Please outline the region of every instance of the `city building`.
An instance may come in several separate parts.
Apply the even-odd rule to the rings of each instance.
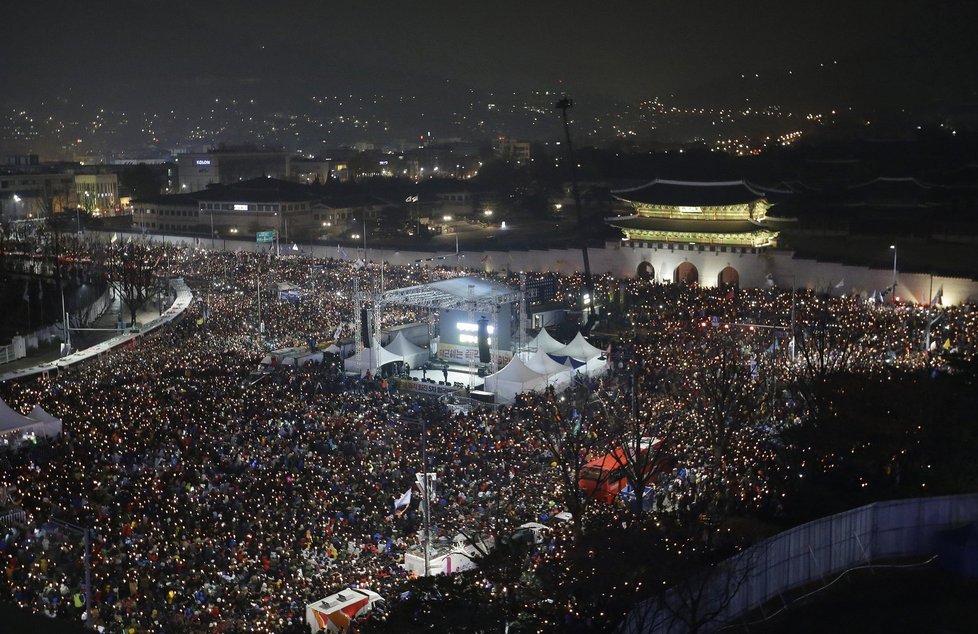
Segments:
[[[338,160],[330,158],[301,158],[295,157],[290,160],[289,167],[289,179],[304,184],[324,183],[331,179],[345,182],[349,180],[348,162],[344,160]]]
[[[524,164],[530,161],[531,157],[531,146],[530,142],[500,137],[497,141],[495,148],[496,154],[498,157],[516,164]]]
[[[101,214],[105,215],[114,213],[120,203],[119,196],[118,174],[111,172],[88,173],[75,174],[74,178],[75,192],[79,206],[89,212],[97,215]]]
[[[72,173],[59,170],[44,171],[36,164],[29,168],[23,164],[13,164],[11,169],[0,167],[0,215],[5,220],[43,217],[53,213],[58,213],[75,206],[77,199],[75,195],[75,178]]]
[[[306,240],[329,234],[339,235],[347,231],[358,230],[364,222],[374,220],[384,203],[373,199],[336,199],[329,196],[319,187],[273,178],[256,178],[228,185],[212,186],[204,190],[185,194],[163,195],[133,201],[133,225],[149,232],[197,233],[222,238],[246,239],[264,231],[276,231],[284,241]]]
[[[286,179],[290,177],[290,154],[285,152],[229,149],[214,150],[204,153],[191,153],[179,155],[177,159],[181,193],[200,191],[205,189],[210,185],[220,184],[225,185],[260,177]]]

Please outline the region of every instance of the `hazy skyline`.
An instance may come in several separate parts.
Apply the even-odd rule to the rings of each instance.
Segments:
[[[288,0],[279,2],[154,0],[86,2],[35,0],[5,6],[4,63],[0,67],[4,101],[18,105],[71,92],[84,97],[177,103],[209,89],[246,89],[330,94],[343,89],[367,94],[403,90],[414,81],[427,86],[446,79],[479,89],[538,88],[627,99],[663,96],[708,106],[752,102],[879,106],[962,101],[974,96],[976,61],[969,31],[974,10],[965,2],[777,2],[765,0],[744,3],[676,1],[603,4],[573,0],[561,3],[360,2],[354,5],[312,0]]]

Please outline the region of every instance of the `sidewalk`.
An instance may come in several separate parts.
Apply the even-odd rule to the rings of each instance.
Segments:
[[[178,295],[172,305],[161,312],[153,302],[149,302],[136,312],[137,329],[119,332],[118,328],[120,307],[125,321],[130,318],[128,309],[124,307],[119,299],[115,299],[107,311],[91,327],[106,330],[76,331],[71,334],[73,346],[78,346],[75,351],[64,357],[60,357],[60,345],[56,344],[42,347],[22,359],[0,366],[0,381],[7,381],[58,370],[88,359],[150,332],[174,319],[185,311],[194,296],[181,278],[173,282]]]

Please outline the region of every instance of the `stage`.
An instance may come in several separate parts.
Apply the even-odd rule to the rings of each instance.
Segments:
[[[411,370],[409,374],[413,381],[434,381],[434,384],[444,388],[446,383],[448,387],[459,388],[480,389],[484,384],[484,378],[477,375],[477,366],[470,367],[466,365],[447,363],[447,382],[443,370],[444,364],[437,362],[428,370],[419,369]]]

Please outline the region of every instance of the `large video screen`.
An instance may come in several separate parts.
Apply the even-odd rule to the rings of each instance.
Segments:
[[[440,315],[440,342],[448,344],[462,346],[478,347],[478,327],[480,318],[488,319],[488,333],[490,348],[494,345],[502,350],[511,350],[512,316],[511,304],[499,305],[495,328],[492,322],[492,315],[488,312],[472,312],[457,310],[442,311]]]

